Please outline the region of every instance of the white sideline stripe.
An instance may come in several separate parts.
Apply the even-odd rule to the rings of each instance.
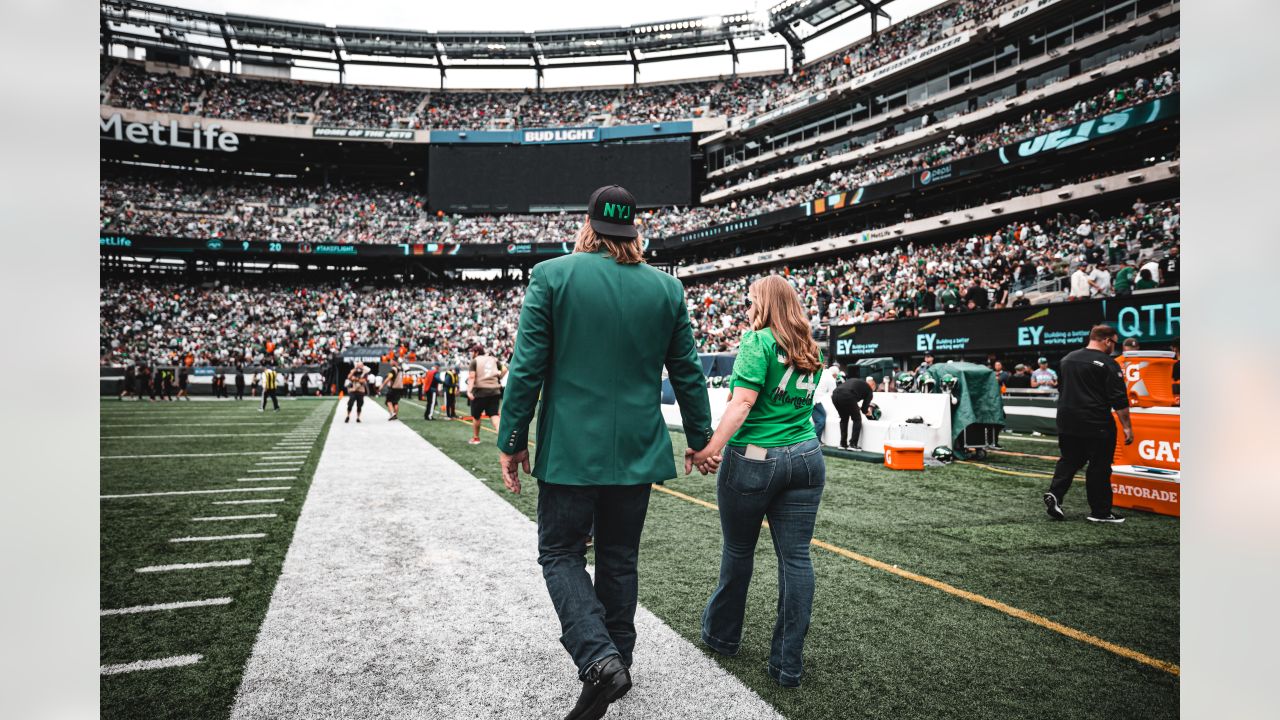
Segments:
[[[169,496],[226,493],[265,492],[290,489],[289,485],[277,487],[251,488],[235,488],[162,492],[104,495],[100,496],[100,499],[114,499],[123,498]]]
[[[254,519],[262,519],[277,518],[279,514],[273,513],[264,513],[260,514],[254,514],[223,516],[216,516],[194,517],[192,521],[202,522],[213,521],[239,520]]]
[[[258,421],[259,422],[234,422],[212,423],[177,423],[182,427],[215,427],[238,426],[256,426],[277,427],[278,423]],[[102,426],[111,428],[132,427],[172,427],[175,423],[117,423],[103,422]]]
[[[248,477],[235,479],[239,482],[257,482],[268,481],[291,480],[297,479],[297,476],[269,476],[265,477],[250,478]]]
[[[189,453],[155,454],[113,455],[106,455],[100,456],[100,460],[141,459],[162,458],[193,457],[219,457],[253,455],[278,455],[279,453],[273,450],[263,451],[223,452],[205,453]]]
[[[256,504],[279,503],[284,502],[284,498],[279,498],[275,499],[260,499],[242,500],[216,501],[212,502],[213,505],[226,505],[249,504]]]
[[[183,609],[201,607],[227,605],[232,602],[232,598],[228,597],[201,600],[173,602],[112,609],[105,609],[100,611],[100,616],[110,616]]]
[[[200,662],[204,657],[199,654],[186,655],[132,662],[132,663],[109,665],[102,665],[100,669],[101,675],[109,675],[148,670],[162,669],[192,665]]]
[[[191,536],[179,538],[170,538],[169,543],[208,542],[222,541],[229,540],[235,540],[256,539],[265,537],[267,533],[246,533],[242,534],[238,534],[219,536]]]
[[[246,472],[251,474],[258,473],[267,473],[287,471],[297,471],[295,470],[303,465],[301,464],[289,464],[285,465],[280,465],[247,470]]]
[[[136,573],[145,573],[178,571],[183,570],[246,566],[251,564],[251,559],[246,558],[237,560],[215,561],[149,566],[136,569]]]
[[[156,439],[173,438],[181,439],[190,438],[244,437],[256,437],[280,435],[285,434],[280,432],[262,432],[258,433],[224,433],[214,434],[210,433],[198,434],[179,434],[145,435],[100,436],[100,440]]]

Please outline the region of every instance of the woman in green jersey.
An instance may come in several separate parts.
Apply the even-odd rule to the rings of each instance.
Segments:
[[[708,445],[691,459],[700,466],[724,453],[716,482],[723,538],[720,580],[703,614],[702,639],[711,649],[730,656],[739,651],[748,586],[752,575],[754,552],[763,519],[767,517],[772,541],[779,560],[779,602],[767,672],[781,685],[794,688],[801,683],[803,643],[809,626],[815,581],[809,549],[825,479],[825,462],[811,421],[814,394],[822,368],[822,357],[796,293],[783,277],[772,274],[750,285],[748,317],[752,328],[741,340],[730,383],[731,399]]]

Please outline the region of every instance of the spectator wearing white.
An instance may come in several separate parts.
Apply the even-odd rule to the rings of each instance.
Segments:
[[[815,390],[814,399],[814,408],[812,417],[817,438],[821,444],[825,426],[827,412],[824,403],[829,401],[838,384],[837,377],[840,371],[837,363],[833,362],[830,366],[822,371]]]
[[[1090,277],[1085,263],[1078,263],[1070,278],[1069,300],[1075,301],[1085,299],[1089,297],[1092,289]]]

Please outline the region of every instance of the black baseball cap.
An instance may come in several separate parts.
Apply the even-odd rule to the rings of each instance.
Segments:
[[[617,185],[610,185],[599,188],[592,194],[588,203],[588,211],[591,228],[599,234],[612,237],[632,239],[639,236],[634,224],[636,205],[635,198],[628,190]]]

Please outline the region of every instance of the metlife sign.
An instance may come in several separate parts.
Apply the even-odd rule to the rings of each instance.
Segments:
[[[100,139],[189,149],[234,152],[238,151],[239,139],[235,133],[221,130],[222,126],[216,123],[205,126],[196,121],[191,128],[182,128],[176,119],[164,125],[159,121],[145,122],[125,122],[119,112],[105,118],[100,118]]]
[[[525,129],[521,131],[520,142],[524,144],[582,143],[599,142],[599,127],[579,127],[577,128],[551,128]]]

